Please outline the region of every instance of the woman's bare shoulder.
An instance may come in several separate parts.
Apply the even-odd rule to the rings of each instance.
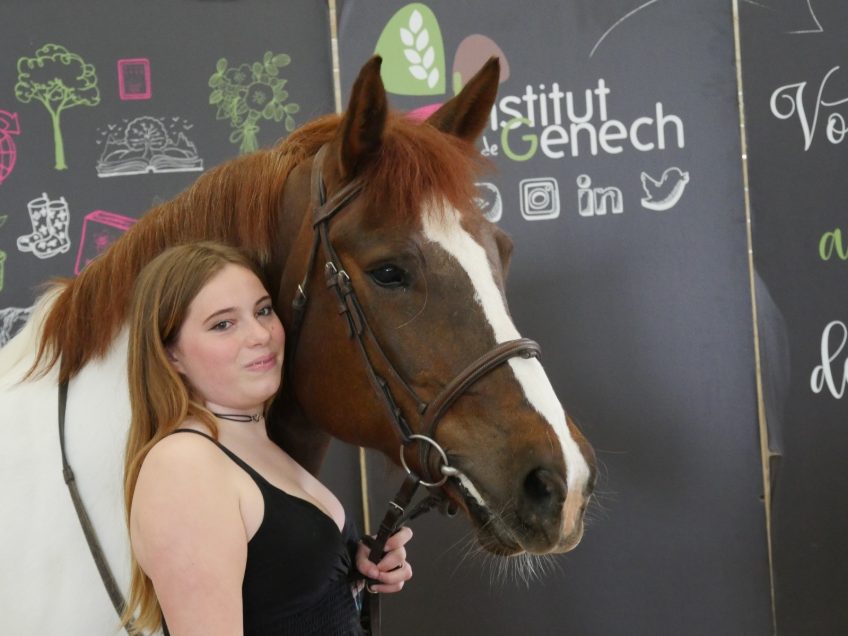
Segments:
[[[209,500],[227,506],[238,496],[229,459],[212,440],[195,433],[183,432],[169,435],[155,444],[147,454],[140,469],[133,497],[133,512],[142,511],[155,514],[159,508],[171,514],[178,514],[184,504],[201,500]]]
[[[156,465],[157,471],[162,469],[173,470],[202,470],[206,467],[220,466],[226,458],[223,453],[217,446],[207,431],[193,427],[184,429],[203,433],[203,435],[193,432],[176,432],[165,437],[155,444],[149,451],[142,464],[142,473],[149,466]]]

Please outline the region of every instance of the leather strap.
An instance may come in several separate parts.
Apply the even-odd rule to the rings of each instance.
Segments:
[[[428,511],[441,503],[442,499],[439,495],[431,495],[423,499],[413,507],[409,506],[420,484],[419,478],[414,473],[409,473],[389,505],[375,537],[364,537],[363,542],[370,550],[368,559],[374,563],[378,563],[385,554],[385,545],[388,539],[394,534],[407,522]],[[368,629],[370,636],[381,636],[381,606],[379,594],[370,594],[366,596],[367,602]],[[366,579],[366,584],[378,583],[374,580]]]
[[[534,341],[527,338],[520,338],[501,343],[470,364],[451,381],[429,405],[423,414],[422,429],[429,432],[429,437],[433,437],[435,427],[442,416],[449,408],[465,391],[482,377],[513,357],[519,356],[523,358],[540,357],[542,348]]]
[[[82,500],[76,484],[75,476],[67,458],[65,443],[65,417],[68,389],[68,382],[60,382],[59,387],[58,410],[59,438],[62,460],[64,482],[68,487],[72,501],[89,548],[101,578],[114,608],[118,616],[122,616],[126,607],[126,602],[115,579],[106,559],[104,551]],[[134,626],[132,620],[124,627],[128,634],[134,632]]]

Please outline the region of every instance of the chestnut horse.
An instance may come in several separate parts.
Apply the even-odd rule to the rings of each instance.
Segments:
[[[504,280],[512,246],[508,236],[482,216],[474,203],[476,177],[482,165],[474,143],[486,124],[498,86],[499,66],[493,59],[458,94],[421,125],[388,111],[378,57],[361,69],[344,116],[325,116],[298,129],[276,147],[232,160],[203,174],[188,190],[151,211],[74,280],[62,281],[41,299],[29,323],[0,353],[0,509],[3,515],[0,555],[0,615],[4,634],[108,634],[117,621],[86,545],[62,476],[57,427],[57,383],[69,380],[66,426],[67,453],[80,490],[119,585],[128,588],[129,547],[122,506],[122,466],[129,416],[126,371],[126,312],[134,281],[143,266],[169,245],[203,238],[245,247],[261,262],[278,311],[289,334],[294,331],[291,303],[303,279],[309,296],[300,328],[287,346],[288,377],[268,424],[272,437],[313,473],[318,471],[331,436],[379,450],[397,462],[401,440],[369,376],[326,273],[324,248],[313,258],[314,173],[329,199],[355,181],[361,185],[326,226],[328,244],[344,268],[370,332],[361,345],[396,400],[399,415],[418,433],[420,399],[429,403],[472,361],[519,336],[505,303]],[[511,357],[479,379],[445,409],[435,436],[453,470],[441,489],[468,516],[484,549],[501,556],[559,553],[575,548],[583,533],[583,514],[594,483],[594,458],[591,448],[564,412],[541,365],[535,357]],[[412,470],[426,476],[434,471],[413,453],[406,458]]]

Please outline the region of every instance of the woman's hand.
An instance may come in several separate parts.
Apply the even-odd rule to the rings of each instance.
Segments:
[[[406,560],[406,550],[404,546],[412,537],[412,530],[407,527],[403,527],[388,539],[384,548],[385,554],[379,563],[375,564],[368,559],[370,549],[360,542],[356,557],[356,567],[365,576],[379,582],[367,585],[368,591],[374,593],[389,593],[401,590],[405,582],[412,578],[412,568]]]

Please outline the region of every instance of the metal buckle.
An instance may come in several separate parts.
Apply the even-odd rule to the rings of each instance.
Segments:
[[[421,485],[430,488],[440,487],[447,481],[448,477],[455,476],[459,474],[458,470],[450,466],[445,452],[437,442],[431,438],[424,435],[417,434],[409,435],[409,440],[418,440],[429,443],[440,456],[443,463],[440,468],[443,478],[437,482],[432,482],[420,481]],[[411,470],[408,466],[405,459],[404,452],[405,446],[401,444],[400,451],[400,457],[401,463],[407,474],[412,474]]]
[[[302,309],[305,305],[308,299],[302,284],[298,284],[297,288],[292,304],[293,308],[298,309]]]

